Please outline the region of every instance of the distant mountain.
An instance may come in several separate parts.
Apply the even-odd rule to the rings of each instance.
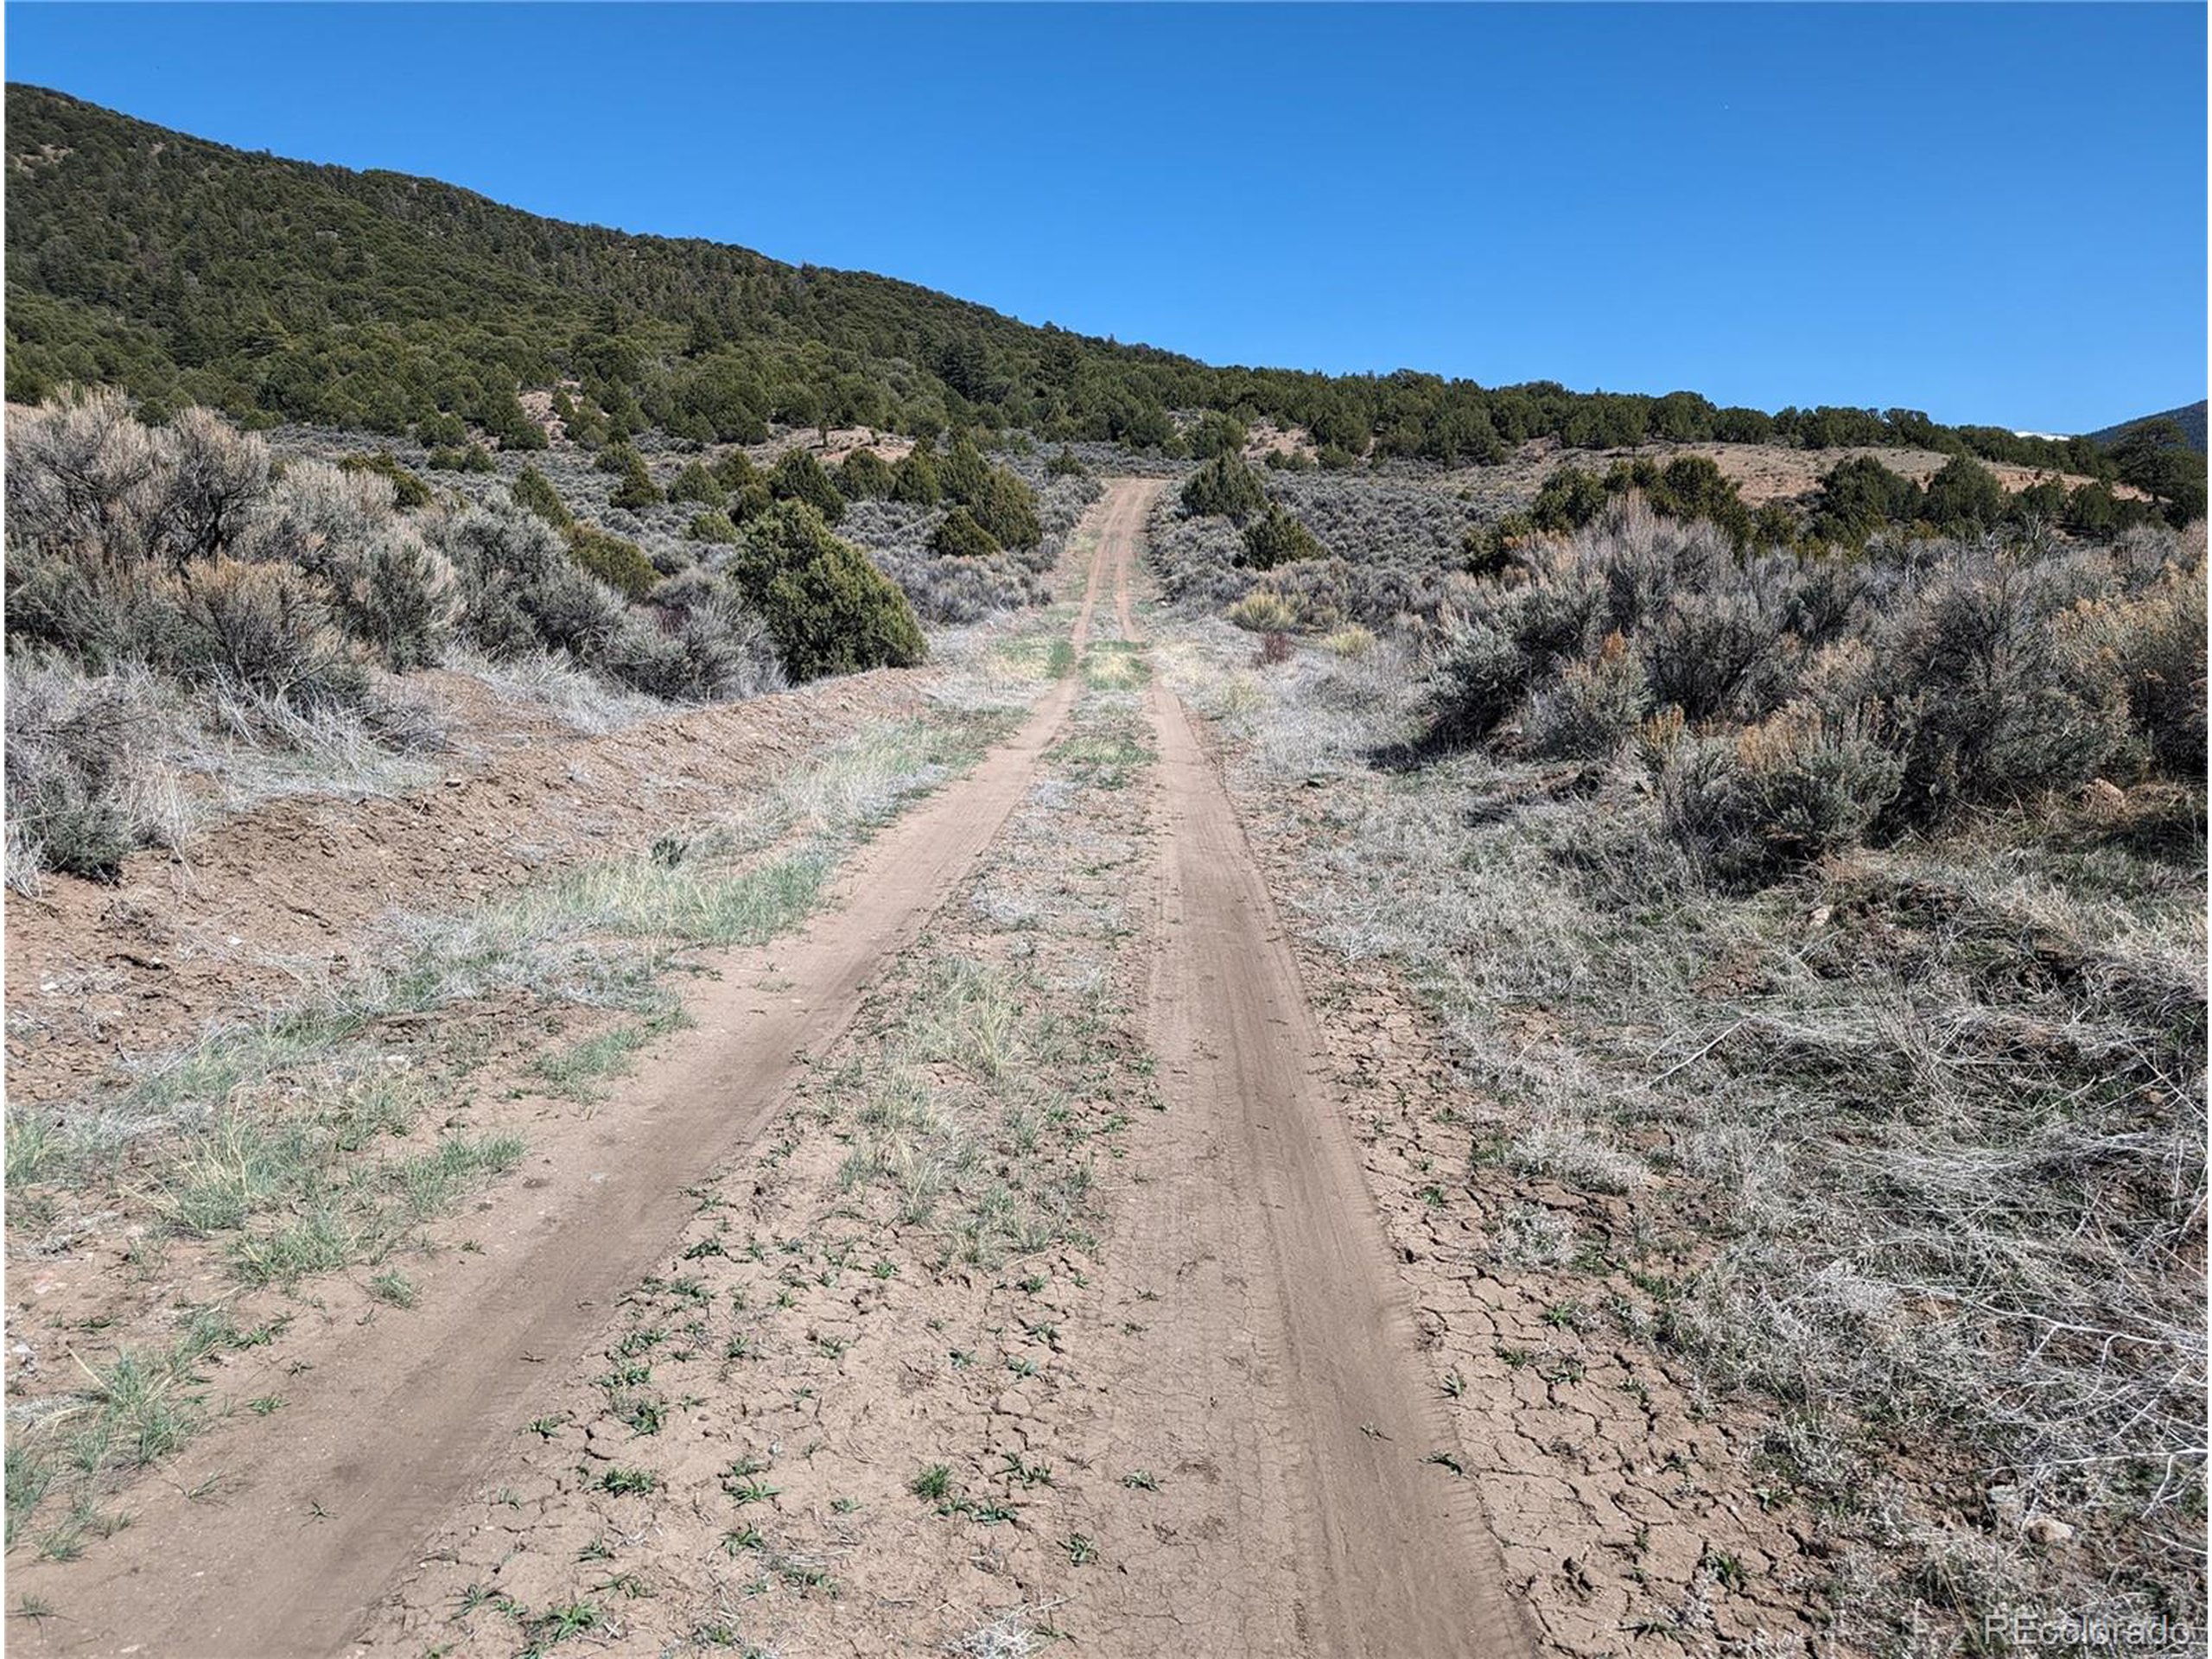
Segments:
[[[982,426],[1149,447],[1180,445],[1174,416],[1204,410],[1302,426],[1337,464],[1366,453],[1452,462],[1496,460],[1532,437],[1589,448],[1702,440],[1962,448],[1990,459],[2088,473],[2110,464],[2094,445],[2025,439],[1995,427],[1944,428],[1911,410],[1719,408],[1698,394],[1579,393],[1548,381],[1499,388],[1411,371],[1352,377],[1209,365],[1186,356],[1027,323],[955,297],[880,276],[785,264],[729,245],[620,232],[541,218],[436,181],[286,160],[196,139],[45,89],[10,83],[6,91],[6,391],[33,402],[68,380],[119,384],[150,411],[196,401],[256,422],[288,418],[394,433],[455,416],[514,447],[545,441],[517,394],[568,383],[560,416],[575,435],[610,438],[657,427],[682,440],[757,441],[771,426],[868,425],[913,432]],[[988,219],[1010,210],[982,190],[957,197],[919,162],[897,176],[823,181],[862,215],[873,189],[926,193],[955,218]]]
[[[2171,420],[2182,429],[2188,446],[2200,455],[2207,454],[2207,401],[2201,399],[2196,403],[2121,423],[2087,435],[2091,441],[2108,447],[2136,428],[2155,420]]]

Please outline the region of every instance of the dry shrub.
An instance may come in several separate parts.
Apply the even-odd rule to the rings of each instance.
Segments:
[[[438,662],[461,613],[462,601],[458,576],[448,559],[428,545],[410,524],[387,526],[330,574],[334,615],[350,637],[372,649],[389,669],[403,672]]]
[[[2126,701],[2131,727],[2157,766],[2177,776],[2201,779],[2205,774],[2207,742],[2206,644],[2207,628],[2203,527],[2200,524],[2141,587],[2130,593],[2082,601],[2061,620],[2066,643],[2076,655],[2112,682]]]
[[[917,617],[925,623],[958,626],[1045,601],[1045,586],[1024,563],[1002,552],[983,556],[945,556],[931,549],[931,526],[938,516],[936,510],[893,500],[861,499],[852,504],[838,529],[840,536],[861,548],[904,592]],[[1058,524],[1046,538],[1055,554],[1065,537],[1066,524]]]
[[[1446,625],[1432,663],[1425,703],[1425,722],[1433,745],[1455,747],[1483,741],[1522,705],[1533,674],[1530,658],[1508,626],[1487,616]]]
[[[1704,735],[1684,747],[1672,771],[1676,823],[1707,868],[1733,881],[1787,869],[1866,832],[1885,839],[2081,786],[2108,769],[2202,776],[2204,746],[2202,537],[2139,537],[2111,549],[2086,551],[2031,537],[2015,544],[1926,537],[1875,548],[1853,566],[1776,554],[1741,559],[1713,528],[1655,518],[1631,496],[1573,537],[1529,543],[1510,575],[1472,583],[1432,654],[1426,714],[1430,751],[1524,737],[1538,754],[1595,759],[1610,753],[1653,708],[1673,708]],[[1742,822],[1764,802],[1783,816],[1761,826]],[[1748,837],[1774,849],[1751,857],[1726,850]]]
[[[131,416],[127,397],[115,390],[67,388],[39,410],[10,414],[7,422],[8,479],[6,520],[11,554],[29,545],[111,568],[127,566],[149,553],[161,502],[155,480],[162,461],[151,434]]]
[[[1602,1191],[1624,1184],[1585,1150],[1630,1147],[1649,1160],[1610,1243],[1639,1264],[1595,1348],[1677,1367],[1718,1412],[1769,1421],[1774,1432],[1710,1471],[1729,1491],[1776,1493],[1817,1518],[1821,1542],[1780,1569],[1834,1599],[1844,1649],[1970,1651],[2005,1605],[2126,1611],[2202,1605],[2204,996],[2201,542],[2162,532],[2108,550],[1921,541],[1844,565],[1719,566],[1672,597],[1739,595],[1772,619],[1787,698],[1752,718],[1742,690],[1702,723],[1668,703],[1640,729],[1649,773],[1586,767],[1572,788],[1510,753],[1514,716],[1605,648],[1602,632],[1547,669],[1503,583],[1481,585],[1435,657],[1495,745],[1336,795],[1291,884],[1290,910],[1347,957],[1392,957],[1451,1034],[1465,1081],[1452,1106],[1503,1131],[1507,1165]],[[1424,714],[1404,676],[1371,676],[1372,698],[1354,704],[1332,683],[1350,670],[1254,676],[1221,631],[1210,637],[1206,702],[1252,740],[1236,765],[1257,781],[1358,771]],[[2037,757],[2075,720],[2112,766],[2150,766],[2184,779],[2088,790],[2093,811],[2022,816],[1993,809],[2020,793],[1986,766],[1993,753],[2023,753],[2049,777],[2079,770]],[[1898,824],[1905,770],[1973,735],[1947,815],[1863,855],[1821,856]],[[1955,728],[1888,701],[1915,673],[1962,707]],[[2044,684],[2074,707],[1992,708],[1974,681]],[[1507,1262],[1558,1256],[1495,1207],[1484,1215]],[[1576,583],[1586,565],[1532,548],[1528,583]],[[2050,1548],[2024,1537],[2023,1514],[2064,1520],[2074,1538]],[[1602,610],[1637,657],[1668,609],[1624,627]],[[1481,1348],[1492,1333],[1473,1319],[1452,1332]],[[1963,607],[1947,591],[1996,583]]]
[[[240,533],[238,550],[243,557],[294,566],[310,575],[342,576],[359,547],[382,533],[395,517],[395,490],[391,480],[373,471],[350,470],[315,459],[294,460],[270,496],[264,510]]]
[[[319,594],[299,573],[279,566],[221,560],[197,567],[187,575],[163,579],[159,590],[180,624],[168,649],[152,659],[158,665],[195,684],[232,683],[308,709],[327,705],[360,707],[368,700],[367,677],[348,656]]]
[[[1755,590],[1735,592],[1681,592],[1639,632],[1638,652],[1656,704],[1678,706],[1695,722],[1723,717],[1758,718],[1779,705],[1795,682],[1801,654],[1800,642],[1777,619],[1765,595]]]
[[[110,667],[131,659],[137,652],[150,586],[143,567],[110,572],[95,559],[74,557],[35,541],[10,539],[4,563],[8,640],[11,648],[38,647],[67,653],[94,667]]]
[[[546,649],[566,651],[584,660],[596,655],[622,625],[626,607],[621,597],[585,572],[570,558],[565,540],[542,519],[521,511],[469,508],[433,522],[430,535],[459,574],[462,604],[458,632],[471,644],[494,658],[530,655]]]
[[[610,680],[667,701],[700,703],[753,696],[784,687],[785,676],[765,625],[730,591],[696,571],[664,584],[659,604],[632,613],[603,650],[596,664]]]
[[[2126,699],[2113,677],[2074,643],[2061,619],[2078,602],[2094,596],[2103,573],[2074,560],[2037,563],[1979,547],[1959,550],[1870,621],[1865,652],[1834,658],[1816,694],[1832,711],[1877,707],[1885,710],[1885,737],[1903,761],[1902,787],[1883,819],[1885,829],[1938,823],[1966,806],[2012,804],[2085,783],[2117,752],[2126,734]],[[1840,661],[1853,671],[1832,671]]]
[[[1794,704],[1766,721],[1728,736],[1694,736],[1685,733],[1679,712],[1673,710],[1643,728],[1642,742],[1653,767],[1662,826],[1708,880],[1723,886],[1751,886],[1790,873],[1856,842],[1895,798],[1905,772],[1903,760],[1881,741],[1871,721],[1854,716],[1832,718],[1805,704]]]
[[[6,758],[10,886],[35,892],[40,871],[52,869],[99,880],[113,880],[124,856],[143,846],[175,845],[184,831],[185,810],[174,772],[159,759],[157,738],[177,717],[150,677],[141,671],[86,677],[57,664],[35,664],[17,656],[8,662]]]
[[[1617,632],[1608,636],[1594,661],[1571,663],[1557,680],[1531,698],[1525,736],[1533,753],[1555,758],[1601,759],[1615,753],[1644,721],[1651,708],[1652,690],[1642,662],[1628,651],[1624,639]]]
[[[155,437],[161,464],[161,483],[155,512],[155,539],[161,550],[175,563],[214,557],[231,549],[270,490],[270,468],[267,444],[258,435],[242,433],[211,410],[192,406],[182,410]]]

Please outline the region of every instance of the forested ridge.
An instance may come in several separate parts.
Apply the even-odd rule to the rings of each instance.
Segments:
[[[117,383],[155,412],[199,402],[252,423],[290,418],[397,433],[442,413],[467,420],[512,447],[543,442],[516,393],[573,379],[579,434],[616,438],[657,426],[680,439],[737,441],[763,437],[770,424],[1027,429],[1040,435],[1178,448],[1174,413],[1208,409],[1305,426],[1328,458],[1405,455],[1446,462],[1491,460],[1531,436],[1601,448],[1656,440],[1919,446],[2085,473],[2109,473],[2109,462],[2088,440],[2030,440],[1999,428],[1948,428],[1908,410],[1719,408],[1699,394],[1575,393],[1549,382],[1492,389],[1414,372],[1352,377],[1210,365],[1172,353],[1023,323],[982,307],[886,276],[786,264],[734,245],[623,233],[543,219],[435,181],[251,154],[162,129],[48,89],[9,86],[7,395],[29,402],[72,380]]]

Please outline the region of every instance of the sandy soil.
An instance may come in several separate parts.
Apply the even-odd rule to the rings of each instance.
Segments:
[[[618,846],[643,844],[867,722],[913,710],[927,694],[933,673],[929,670],[855,675],[593,737],[579,736],[467,684],[445,687],[442,705],[466,718],[439,787],[388,798],[286,798],[210,826],[181,855],[149,851],[129,859],[114,886],[56,877],[43,897],[7,896],[8,1096],[14,1105],[67,1098],[119,1063],[188,1040],[208,1020],[297,998],[302,987],[334,982],[357,963],[365,931],[388,912],[438,912],[537,879]]]
[[[1418,1344],[1503,1555],[1505,1583],[1548,1652],[1586,1656],[1712,1655],[1761,1641],[1772,1654],[1822,1651],[1829,1591],[1847,1548],[1818,1513],[1776,1492],[1759,1473],[1761,1447],[1777,1425],[1754,1408],[1716,1402],[1687,1368],[1586,1317],[1597,1260],[1605,1292],[1631,1288],[1618,1260],[1651,1225],[1634,1197],[1592,1193],[1491,1162],[1470,1182],[1467,1084],[1451,1060],[1446,1039],[1386,960],[1345,957],[1296,926],[1289,937],[1319,1012],[1327,1077],[1351,1134],[1418,1331]],[[1276,891],[1312,876],[1307,854],[1335,834],[1327,791],[1268,789],[1230,766],[1243,817],[1268,830],[1255,843]],[[1573,1230],[1582,1256],[1549,1267],[1500,1260],[1520,1221],[1534,1215]],[[1430,1201],[1447,1172],[1456,1197],[1449,1205]],[[1541,1018],[1534,1011],[1501,1010],[1501,1018]]]
[[[1745,501],[1755,507],[1770,500],[1795,499],[1817,489],[1822,476],[1846,458],[1871,455],[1890,469],[1923,485],[1951,458],[1936,451],[1859,448],[1811,451],[1761,445],[1732,445],[1715,442],[1647,447],[1623,454],[1648,454],[1662,458],[1679,454],[1703,454],[1713,460],[1726,476],[1736,482]],[[2069,489],[2090,480],[2084,475],[2060,474],[2001,462],[1984,462],[2007,491],[2016,493],[2050,476],[2059,476]],[[2114,493],[2126,496],[2139,493],[2122,485]]]
[[[58,1610],[14,1635],[32,1652],[507,1652],[559,1628],[582,1646],[643,1652],[766,1630],[785,1652],[916,1651],[1013,1617],[1090,1652],[1510,1654],[1530,1647],[1458,1431],[1446,1414],[1295,962],[1228,794],[1172,695],[1098,693],[1084,650],[1133,636],[1132,560],[1153,485],[1122,484],[1095,509],[1100,535],[1072,639],[1080,664],[975,771],[884,831],[839,880],[837,901],[792,940],[728,955],[607,1110],[540,1124],[524,1178],[493,1189],[459,1227],[471,1247],[432,1257],[420,1304],[398,1319],[319,1321],[307,1348],[226,1362],[226,1394],[283,1389],[281,1414],[208,1433],[127,1494],[133,1527],[73,1564],[22,1563],[15,1586]],[[834,1086],[950,966],[1000,963],[1033,988],[1019,1017],[1084,1035],[1060,1065],[1067,1093],[1032,1162],[1080,1192],[1060,1243],[1001,1265],[947,1257],[942,1236],[837,1179],[854,1128],[836,1118]],[[559,757],[522,750],[499,782],[329,814],[327,866],[304,868],[276,829],[259,846],[261,877],[283,868],[301,929],[344,931],[322,897],[365,818],[382,824],[360,847],[442,846],[457,899],[503,878],[467,849],[496,831],[406,832],[473,794],[493,827],[566,774]],[[170,928],[225,926],[254,888],[245,836],[225,865],[171,897]],[[1101,781],[1093,727],[1119,709],[1141,711],[1142,764]],[[930,1455],[945,1455],[963,1497],[932,1520],[906,1485]],[[664,1378],[649,1420],[604,1374],[646,1350]],[[72,929],[57,913],[35,947],[58,959]],[[726,1205],[748,1223],[751,1249],[729,1248]],[[649,1309],[690,1313],[671,1345]],[[989,1346],[1008,1350],[1003,1370],[959,1363]],[[128,982],[162,1007],[173,979]],[[383,902],[373,889],[342,912],[358,922]],[[607,1480],[636,1462],[650,1492]],[[690,786],[731,786],[705,760]]]
[[[1173,1635],[1203,1651],[1507,1655],[1529,1645],[1438,1395],[1419,1365],[1408,1297],[1393,1268],[1338,1096],[1325,1082],[1324,1047],[1287,939],[1233,807],[1179,702],[1156,687],[1153,711],[1162,757],[1165,855],[1147,1008],[1169,1091],[1168,1131],[1180,1143],[1167,1202],[1140,1212],[1131,1249],[1116,1254],[1116,1268],[1149,1283],[1203,1269],[1214,1294],[1178,1319],[1166,1340],[1173,1363],[1147,1371],[1122,1402],[1129,1415],[1197,1446],[1249,1446],[1243,1498],[1256,1524],[1235,1529],[1221,1560],[1188,1559],[1192,1606],[1214,1615],[1206,1624],[1179,1620]],[[1239,1597],[1208,1599],[1205,1582],[1243,1586]]]
[[[1857,447],[1811,450],[1774,445],[1711,442],[1657,443],[1602,451],[1569,450],[1552,438],[1531,441],[1499,465],[1469,468],[1446,475],[1452,480],[1486,491],[1503,490],[1530,494],[1559,467],[1570,464],[1602,474],[1618,461],[1643,457],[1661,463],[1679,454],[1710,457],[1726,477],[1736,483],[1745,503],[1755,508],[1774,500],[1797,501],[1817,491],[1825,474],[1845,459],[1869,455],[1891,470],[1925,484],[1950,458],[1936,451]],[[2054,474],[2030,467],[1985,462],[2005,489],[2015,493]],[[2081,475],[2059,474],[2069,488],[2090,480]],[[2115,485],[2116,495],[2139,495],[2132,486]]]

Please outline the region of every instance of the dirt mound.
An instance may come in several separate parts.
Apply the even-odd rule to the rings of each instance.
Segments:
[[[7,912],[10,1098],[18,1104],[71,1097],[120,1059],[188,1041],[206,1021],[247,1014],[340,977],[355,964],[365,931],[390,912],[446,912],[611,849],[639,846],[863,723],[913,709],[933,678],[925,671],[880,671],[646,722],[604,736],[578,736],[540,712],[502,701],[461,676],[441,675],[428,683],[458,725],[455,753],[439,785],[391,798],[292,796],[213,825],[181,854],[144,853],[130,859],[114,886],[58,876],[41,898],[10,895]]]

